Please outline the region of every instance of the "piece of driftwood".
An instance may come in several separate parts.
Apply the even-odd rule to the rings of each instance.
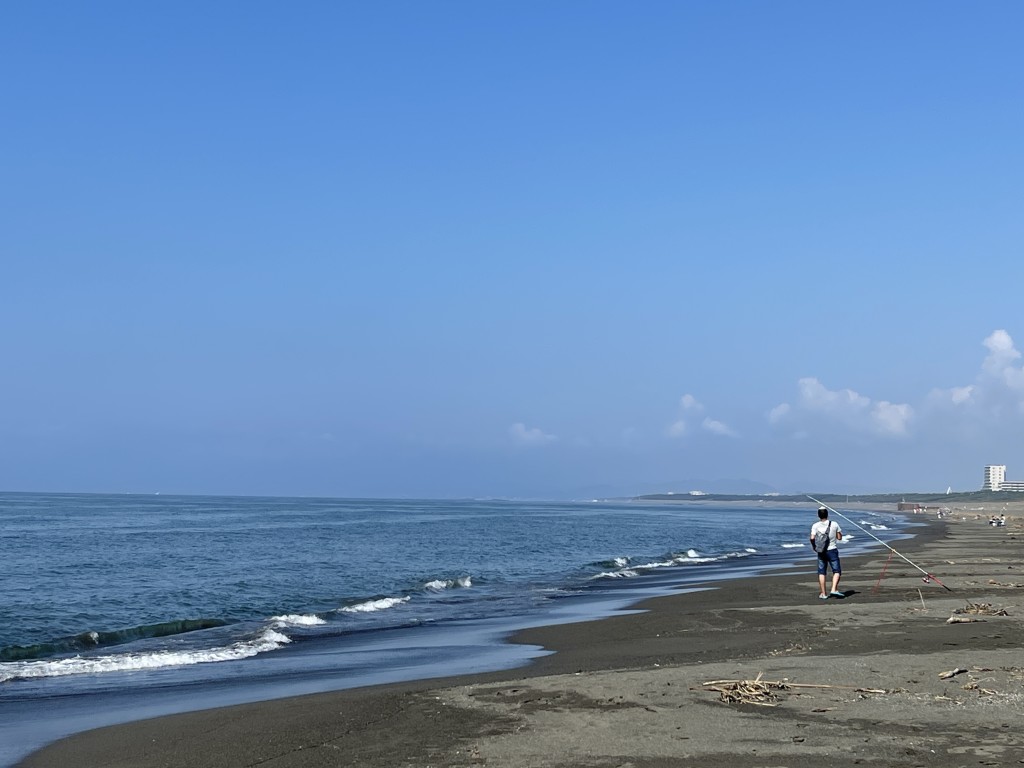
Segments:
[[[1017,588],[1024,586],[1022,584],[1006,582],[1002,582],[991,579],[988,582],[988,584],[997,586]]]
[[[718,680],[708,681],[702,684],[705,690],[719,693],[722,701],[729,703],[742,703],[776,707],[780,697],[775,692],[793,689],[842,689],[860,693],[883,694],[889,692],[883,689],[822,684],[792,683],[786,680],[776,681],[764,681],[761,673],[753,680]]]
[[[945,623],[950,624],[975,623],[985,621],[982,619],[973,618],[967,617],[957,616],[953,615]]]
[[[989,615],[1000,616],[1005,616],[1009,615],[1005,609],[1000,609],[994,608],[990,603],[972,603],[968,602],[964,608],[958,608],[953,611],[954,614]]]
[[[721,700],[727,703],[738,703],[772,707],[777,706],[779,697],[773,690],[784,689],[787,684],[779,682],[762,681],[760,673],[755,680],[730,680],[710,681],[703,684],[706,690],[713,691],[719,693]]]
[[[967,669],[958,667],[952,670],[940,673],[939,676],[940,679],[949,679],[955,677],[956,675],[968,672]]]
[[[961,686],[963,690],[977,691],[981,695],[996,695],[996,691],[991,689],[983,688],[976,682],[972,681]]]

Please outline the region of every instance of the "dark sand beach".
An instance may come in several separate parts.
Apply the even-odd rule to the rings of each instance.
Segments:
[[[179,715],[82,733],[49,746],[20,763],[28,768],[153,767],[446,766],[641,768],[700,766],[817,768],[821,766],[967,766],[1024,764],[1024,653],[1021,649],[1024,597],[1024,503],[1008,507],[1006,527],[987,525],[989,511],[957,511],[941,521],[932,517],[920,536],[896,547],[954,590],[947,591],[898,558],[892,559],[876,591],[888,551],[844,560],[843,599],[818,600],[813,562],[786,574],[723,583],[707,590],[651,600],[639,606],[646,610],[599,621],[530,629],[514,639],[558,651],[523,668],[497,673],[331,693]],[[797,685],[769,690],[774,699],[728,704],[706,682],[760,680]],[[976,613],[953,614],[973,603]]]

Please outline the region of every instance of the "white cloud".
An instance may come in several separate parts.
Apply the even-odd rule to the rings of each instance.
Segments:
[[[1024,367],[1020,362],[1022,355],[1016,348],[1013,339],[1007,331],[1001,329],[995,331],[982,341],[982,345],[988,350],[973,384],[945,389],[933,389],[926,400],[930,407],[950,413],[952,408],[966,418],[982,422],[1000,422],[1015,411],[1024,414]]]
[[[972,382],[943,389],[935,389],[926,395],[909,402],[894,402],[888,399],[871,397],[849,388],[831,389],[814,376],[798,379],[794,396],[765,412],[766,421],[775,429],[796,439],[808,439],[825,435],[869,438],[900,439],[915,436],[920,439],[983,439],[989,442],[997,435],[1018,434],[1024,419],[1024,355],[1006,329],[992,331],[981,343],[986,351]],[[697,431],[736,437],[736,431],[707,413],[705,406],[689,393],[680,398],[676,418],[667,424],[665,431],[670,438],[689,438]]]
[[[954,407],[968,408],[975,402],[975,385],[969,385],[961,387],[954,387],[947,389],[933,389],[926,398],[926,405],[933,408]]]
[[[907,425],[913,415],[913,409],[908,404],[895,404],[884,401],[878,401],[871,407],[871,418],[877,429],[886,434],[903,435],[907,433]]]
[[[798,385],[800,400],[799,404],[804,408],[815,411],[834,414],[846,412],[854,412],[867,408],[870,404],[870,399],[850,389],[839,390],[833,391],[829,390],[814,377],[806,377],[798,380]]]
[[[543,432],[541,429],[535,427],[529,428],[521,422],[517,422],[509,427],[509,434],[513,441],[519,445],[530,446],[542,445],[557,440],[557,436]]]
[[[723,436],[735,437],[736,433],[724,423],[707,417],[702,421],[702,426],[706,431]]]
[[[782,403],[772,408],[768,415],[768,421],[772,424],[776,424],[782,421],[791,411],[791,406],[787,403]]]
[[[795,404],[783,403],[773,408],[768,415],[769,422],[776,425],[792,422],[802,425],[805,431],[809,430],[807,422],[820,422],[832,428],[839,426],[851,432],[890,437],[904,436],[914,415],[914,409],[909,404],[896,404],[883,400],[875,401],[850,389],[830,390],[814,377],[806,377],[798,380],[798,397]]]
[[[1013,364],[1021,358],[1021,353],[1015,348],[1013,340],[1005,330],[997,330],[984,340],[983,345],[990,350],[982,365],[983,376],[991,379],[993,383],[1000,384],[1012,392],[1017,392],[1024,396],[1024,367]]]
[[[679,407],[681,412],[687,418],[679,417],[666,427],[666,435],[671,438],[681,438],[690,432],[689,424],[687,420],[692,415],[695,422],[705,410],[704,406],[691,394],[687,393],[680,398]],[[702,430],[724,436],[735,436],[735,432],[725,424],[708,416],[701,421]]]
[[[1001,329],[995,331],[983,341],[983,345],[990,351],[983,364],[983,369],[998,376],[1011,369],[1013,362],[1021,357],[1020,352],[1016,350],[1012,338],[1007,331]]]
[[[687,431],[687,425],[685,420],[679,419],[670,425],[667,430],[667,434],[669,437],[676,438],[682,437]]]
[[[680,405],[683,410],[703,410],[702,404],[695,399],[691,394],[684,394],[680,400]]]
[[[962,387],[955,387],[950,390],[950,397],[953,403],[958,405],[967,402],[971,399],[973,393],[974,387],[973,385]]]

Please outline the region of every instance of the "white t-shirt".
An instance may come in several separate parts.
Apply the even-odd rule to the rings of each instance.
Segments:
[[[828,526],[829,544],[826,550],[832,550],[837,549],[837,534],[841,534],[841,530],[836,522],[829,520],[820,520],[812,525],[810,535],[812,540],[818,532],[825,533]]]

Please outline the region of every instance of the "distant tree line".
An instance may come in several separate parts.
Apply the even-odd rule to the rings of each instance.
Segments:
[[[909,502],[933,505],[938,503],[947,506],[966,503],[1024,501],[1024,492],[1015,492],[975,491],[977,492],[942,493],[888,493],[852,495],[829,493],[791,494],[713,494],[691,495],[686,492],[641,495],[633,498],[644,501],[762,501],[785,502],[809,502],[809,495],[832,506],[850,502],[869,503],[888,503]]]

